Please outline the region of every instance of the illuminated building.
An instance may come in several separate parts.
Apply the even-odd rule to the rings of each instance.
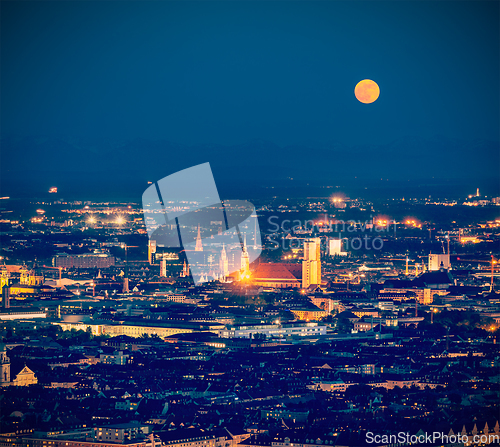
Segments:
[[[8,286],[9,284],[9,274],[7,269],[5,266],[1,266],[0,279],[0,294],[2,291],[4,286]]]
[[[438,271],[442,268],[443,268],[447,270],[450,268],[450,255],[448,254],[429,254],[429,258],[428,267],[429,271]]]
[[[304,254],[302,264],[302,288],[307,288],[311,285],[317,285],[321,284],[321,263],[320,256],[321,242],[320,238],[304,239]]]
[[[257,334],[265,335],[268,338],[278,338],[290,336],[311,336],[326,335],[326,326],[319,326],[318,323],[313,322],[309,323],[297,323],[268,324],[245,325],[233,326],[227,329],[220,330],[218,333],[219,337],[224,338],[252,338]]]
[[[43,275],[38,274],[33,270],[29,270],[24,266],[22,266],[19,271],[20,275],[20,279],[19,283],[11,284],[8,288],[10,295],[32,295],[39,294],[43,286],[44,279]],[[9,300],[6,298],[5,303]]]
[[[149,240],[148,245],[148,258],[150,265],[154,264],[154,259],[155,261],[154,255],[156,252],[156,241],[154,240]]]
[[[182,253],[182,249],[178,248],[164,247],[156,245],[156,251],[153,255],[154,260],[153,264],[160,264],[160,276],[164,277],[169,276],[179,276],[183,274],[184,268],[184,258]]]
[[[0,311],[0,320],[23,320],[43,318],[47,318],[47,313],[43,311],[39,310],[20,310],[17,307],[16,310],[9,309],[11,310]]]
[[[7,356],[7,352],[6,345],[0,342],[0,387],[11,386],[27,386],[39,383],[33,371],[26,366],[24,366],[20,372],[16,374],[13,380],[11,382],[11,366],[9,357]]]
[[[38,383],[38,381],[34,373],[31,369],[26,366],[24,366],[22,370],[18,373],[12,381],[11,380],[10,386],[27,386]]]
[[[44,277],[41,275],[37,275],[34,269],[30,271],[24,266],[23,266],[20,271],[21,272],[20,283],[21,285],[28,286],[37,286],[42,285],[44,281]]]
[[[342,249],[342,239],[335,239],[333,238],[328,240],[328,254],[331,256],[343,256],[347,255],[347,252],[343,252]]]
[[[9,278],[9,274],[6,267],[2,265],[2,268],[0,276],[0,292],[2,299],[2,308],[7,310],[10,306],[10,297]]]
[[[53,323],[61,326],[63,331],[69,331],[73,329],[86,331],[90,327],[93,335],[101,335],[106,334],[112,336],[125,335],[136,338],[146,334],[151,335],[156,335],[162,338],[181,333],[216,331],[221,329],[223,325],[216,323],[192,323],[188,322],[180,323],[156,322],[145,324],[105,324],[87,323],[81,322],[61,322]]]
[[[290,310],[298,320],[309,321],[319,320],[320,319],[327,316],[328,312],[322,309],[320,309],[314,306],[310,308],[308,307],[303,309],[301,308],[291,308]]]
[[[335,309],[340,307],[341,303],[337,300],[338,301],[335,301],[330,298],[320,297],[309,296],[309,298],[313,305],[317,306],[319,308],[324,310],[329,314]]]

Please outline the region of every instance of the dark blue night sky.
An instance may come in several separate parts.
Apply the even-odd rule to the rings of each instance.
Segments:
[[[373,162],[373,151],[377,152],[378,165],[351,167],[348,175],[380,177],[376,171],[385,167],[382,177],[417,178],[401,153],[415,149],[423,159],[417,177],[438,176],[459,178],[470,174],[471,180],[487,177],[494,181],[498,171],[499,111],[499,3],[494,1],[284,2],[6,2],[1,3],[1,105],[2,169],[7,178],[20,168],[20,154],[45,151],[46,157],[39,166],[43,172],[72,171],[85,151],[93,156],[92,165],[115,162],[123,145],[131,153],[135,144],[143,157],[158,157],[151,147],[162,143],[167,166],[153,174],[163,176],[180,168],[207,161],[222,166],[221,158],[231,158],[235,166],[250,158],[254,141],[257,159],[269,155],[274,165],[283,162],[282,171],[288,168],[286,160],[316,153],[329,165],[350,151]],[[376,80],[381,90],[379,100],[367,106],[357,101],[353,93],[356,83],[365,78]],[[424,171],[441,149],[443,168]],[[177,154],[176,145],[192,149],[192,156]],[[465,164],[458,159],[479,157],[483,160]],[[115,168],[133,168],[121,159]],[[480,172],[486,158],[488,166]]]

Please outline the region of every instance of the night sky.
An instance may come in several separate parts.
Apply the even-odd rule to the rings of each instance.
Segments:
[[[366,156],[366,163],[343,169],[339,177],[412,179],[469,177],[471,182],[488,179],[490,187],[498,182],[499,158],[500,39],[498,2],[435,1],[345,2],[119,2],[14,2],[2,1],[1,6],[1,120],[3,189],[13,188],[21,172],[38,170],[32,177],[44,180],[37,187],[63,180],[60,171],[83,173],[102,168],[115,171],[136,169],[136,177],[163,176],[200,162],[211,161],[215,172],[247,163],[271,176],[265,166],[267,155],[282,179],[298,171],[290,160],[298,157],[306,168],[324,164],[334,167],[339,157],[347,164]],[[382,93],[374,104],[361,104],[354,96],[354,85],[364,78],[376,80]],[[403,154],[413,150],[419,153],[418,174]],[[150,173],[138,162],[133,150],[156,165]],[[39,163],[23,167],[27,154]],[[426,172],[433,159],[441,165]],[[157,164],[158,152],[164,156]]]

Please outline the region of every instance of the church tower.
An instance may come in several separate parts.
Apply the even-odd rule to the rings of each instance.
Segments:
[[[2,291],[4,286],[8,286],[9,284],[9,275],[6,266],[4,265],[5,266],[0,266],[0,295]]]
[[[30,278],[29,272],[26,266],[23,265],[20,270],[20,284],[23,285],[29,285],[29,276]]]
[[[156,241],[154,240],[150,240],[148,244],[148,256],[149,264],[152,265],[154,264],[154,255],[156,252]]]
[[[181,276],[184,277],[188,277],[189,275],[189,264],[184,260],[183,268],[183,272]]]
[[[201,238],[200,230],[200,226],[198,223],[198,232],[197,236],[196,241],[195,251],[203,251],[202,241]]]
[[[229,273],[228,259],[224,244],[223,245],[223,246],[220,257],[219,264],[220,273],[222,277],[226,277]]]
[[[311,285],[321,285],[321,242],[320,238],[312,238],[304,240],[304,255],[302,263],[302,288],[307,288]]]
[[[4,386],[8,386],[10,383],[10,360],[7,356],[7,349],[5,344],[0,343],[0,387]]]
[[[246,235],[245,235],[243,248],[241,256],[241,268],[240,266],[241,274],[242,276],[247,275],[249,272],[249,257],[247,249],[246,240]]]

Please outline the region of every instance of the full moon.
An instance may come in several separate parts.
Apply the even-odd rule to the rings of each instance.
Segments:
[[[359,82],[356,86],[354,91],[357,99],[361,102],[367,104],[372,103],[378,99],[380,92],[379,86],[373,80],[366,79]]]

